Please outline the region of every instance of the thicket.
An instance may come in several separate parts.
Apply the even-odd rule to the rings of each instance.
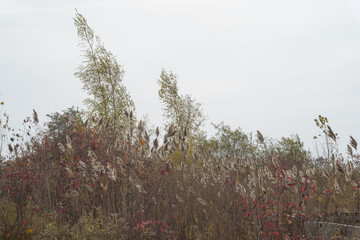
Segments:
[[[61,113],[50,114],[46,127],[40,127],[37,113],[24,120],[24,133],[15,133],[8,127],[8,117],[5,113],[1,118],[1,145],[8,144],[8,151],[2,151],[0,162],[0,239],[312,239],[305,230],[306,221],[326,219],[344,223],[357,224],[360,205],[358,166],[360,156],[357,152],[357,141],[351,137],[348,147],[348,158],[344,159],[337,149],[338,138],[329,125],[325,117],[319,116],[315,121],[320,130],[319,141],[323,141],[324,153],[322,157],[315,158],[306,150],[297,135],[275,140],[264,138],[259,131],[254,135],[245,133],[239,128],[234,130],[222,122],[214,126],[218,132],[209,139],[201,128],[204,118],[200,105],[189,95],[179,95],[176,75],[163,69],[159,81],[159,96],[164,105],[164,115],[167,121],[162,132],[159,128],[152,129],[147,121],[136,119],[134,104],[122,83],[123,71],[111,53],[107,51],[81,14],[76,13],[75,22],[82,45],[85,61],[76,74],[84,84],[84,89],[89,95],[86,112],[71,107]],[[341,218],[343,213],[354,214],[355,218]]]

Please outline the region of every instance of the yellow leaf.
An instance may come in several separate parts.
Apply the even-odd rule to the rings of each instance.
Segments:
[[[4,236],[7,238],[8,238],[12,235],[9,233]]]
[[[198,220],[194,214],[194,218],[196,222],[197,224],[198,222]]]

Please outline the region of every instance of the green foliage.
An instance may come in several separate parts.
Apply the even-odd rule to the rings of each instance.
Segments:
[[[310,152],[304,149],[304,143],[299,139],[301,138],[297,135],[299,134],[294,134],[289,137],[282,137],[280,141],[278,142],[277,147],[277,152],[286,162],[288,166],[295,165],[304,164],[309,164],[311,161],[311,156]]]
[[[180,95],[178,90],[177,79],[176,75],[171,72],[166,72],[163,68],[158,83],[160,87],[158,93],[159,97],[161,101],[164,105],[164,116],[167,120],[166,127],[173,125],[178,132],[182,133],[186,132],[190,139],[194,140],[204,138],[204,133],[201,128],[205,119],[202,109],[201,104],[196,102],[190,95]]]
[[[117,61],[113,54],[106,49],[100,39],[89,26],[86,19],[79,13],[77,11],[74,20],[81,46],[83,50],[81,55],[84,59],[83,63],[74,75],[79,78],[83,85],[83,90],[90,96],[84,101],[88,108],[88,115],[96,117],[98,119],[103,118],[105,121],[111,119],[111,122],[116,129],[127,122],[129,120],[123,115],[124,110],[129,112],[135,110],[134,104],[126,88],[122,83],[124,74],[123,67],[117,63]]]
[[[47,116],[50,120],[47,124],[49,136],[55,141],[60,142],[68,135],[72,129],[74,129],[76,121],[77,122],[82,121],[82,114],[79,110],[74,108],[75,107],[71,107],[61,113],[56,112],[51,114],[47,114]]]
[[[221,157],[229,156],[234,157],[247,158],[254,157],[256,149],[256,146],[252,143],[252,139],[251,135],[246,134],[239,128],[232,130],[230,126],[222,123],[215,125],[214,123],[213,125],[217,131],[214,137],[213,137],[207,141],[207,147],[211,151],[214,156]]]

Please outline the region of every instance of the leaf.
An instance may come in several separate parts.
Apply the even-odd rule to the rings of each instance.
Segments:
[[[280,233],[278,232],[273,232],[274,235],[279,236],[280,236]]]
[[[294,179],[288,176],[286,177],[292,181],[296,181]]]
[[[156,136],[159,136],[160,132],[159,133],[159,128],[157,126],[156,131]]]
[[[197,224],[198,222],[198,220],[194,214],[194,218],[196,222]]]

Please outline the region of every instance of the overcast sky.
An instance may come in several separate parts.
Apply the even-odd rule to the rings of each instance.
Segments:
[[[151,122],[159,126],[163,121],[161,106],[157,93],[158,89],[157,81],[162,67],[177,74],[181,93],[189,93],[203,105],[204,112],[208,118],[206,130],[213,133],[210,123],[224,122],[234,128],[240,127],[247,133],[259,130],[266,136],[278,138],[297,132],[308,148],[313,146],[312,138],[318,131],[313,121],[319,114],[327,116],[334,131],[339,133],[342,150],[347,143],[350,134],[360,141],[360,93],[360,0],[139,0],[61,0],[56,1],[42,0],[0,0],[0,99],[5,102],[4,110],[11,116],[11,125],[17,129],[25,117],[32,115],[32,109],[36,109],[42,121],[46,121],[45,115],[74,106],[82,108],[85,95],[82,91],[80,81],[72,75],[81,62],[80,51],[73,19],[76,7],[87,19],[89,24],[101,38],[107,49],[111,51],[126,71],[124,82],[135,102],[138,117],[148,113]]]

